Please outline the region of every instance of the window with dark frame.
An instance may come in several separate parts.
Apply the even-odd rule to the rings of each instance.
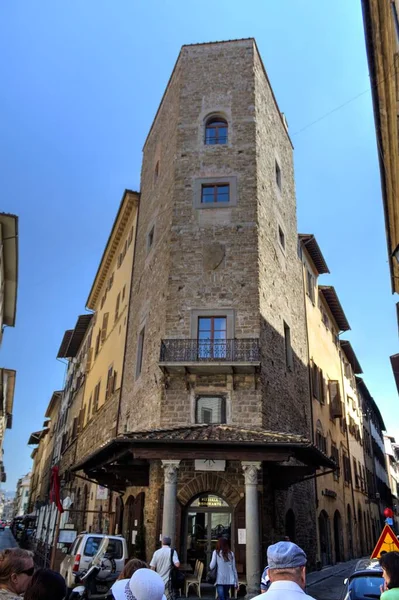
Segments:
[[[314,279],[314,278],[309,269],[306,269],[306,292],[314,305],[315,300]]]
[[[281,190],[282,185],[281,174],[281,169],[276,159],[275,161],[275,173],[276,183],[279,189]]]
[[[331,444],[331,457],[335,462],[337,466],[337,470],[334,471],[333,476],[334,480],[338,481],[340,476],[340,462],[339,451],[335,443],[333,441]]]
[[[94,391],[93,406],[93,413],[98,411],[99,405],[99,398],[100,394],[101,380],[96,386]]]
[[[279,242],[282,248],[285,250],[285,235],[281,227],[279,226],[278,228]]]
[[[113,366],[110,366],[108,370],[107,376],[106,391],[106,399],[108,399],[111,395],[113,391]]]
[[[289,370],[293,370],[293,355],[291,343],[291,339],[290,328],[287,324],[288,323],[284,322],[284,337],[285,351],[285,355],[286,365]]]
[[[216,203],[221,204],[229,203],[230,199],[230,185],[225,183],[219,184],[208,184],[210,185],[203,184],[201,187],[201,204],[212,204]]]
[[[117,321],[119,316],[119,312],[121,297],[121,293],[119,292],[117,296],[116,304],[115,309],[115,314],[114,319],[115,323]]]
[[[196,399],[196,423],[203,424],[201,423],[214,424],[226,423],[226,417],[225,396],[198,396]]]
[[[222,118],[218,117],[212,117],[207,120],[205,130],[205,145],[218,145],[227,144],[228,138],[228,125],[226,120]]]
[[[145,337],[145,327],[143,327],[139,335],[136,366],[136,377],[137,379],[140,375],[142,370],[143,360],[144,347]]]
[[[222,359],[226,358],[227,350],[227,317],[209,317],[198,317],[198,357],[201,359]]]

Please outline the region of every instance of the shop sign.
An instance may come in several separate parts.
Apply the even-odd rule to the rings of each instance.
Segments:
[[[216,496],[210,495],[206,495],[199,498],[199,506],[202,507],[214,508],[223,507],[225,506],[225,502],[220,498]]]
[[[226,462],[227,461],[223,460],[203,459],[195,460],[195,471],[225,471],[226,466]]]

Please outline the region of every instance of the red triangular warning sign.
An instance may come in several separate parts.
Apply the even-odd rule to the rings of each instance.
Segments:
[[[399,541],[390,526],[385,525],[383,530],[370,558],[373,559],[380,558],[382,552],[399,551]]]

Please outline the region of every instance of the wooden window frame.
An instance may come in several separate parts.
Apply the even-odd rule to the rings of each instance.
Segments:
[[[221,206],[226,206],[230,204],[230,183],[213,183],[211,184],[202,184],[201,189],[201,204],[217,204]],[[221,187],[228,187],[228,201],[218,201],[217,199],[218,195],[217,190]],[[213,189],[213,202],[203,202],[203,193],[204,189]]]
[[[225,118],[215,116],[207,119],[205,126],[205,133],[204,144],[207,146],[224,145],[228,145],[229,130],[228,123]],[[215,131],[215,143],[209,143],[207,133],[210,129]],[[226,129],[227,131],[226,135],[222,136],[218,133],[222,129]]]

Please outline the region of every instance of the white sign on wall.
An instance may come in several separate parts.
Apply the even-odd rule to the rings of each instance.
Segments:
[[[97,488],[97,492],[96,496],[97,500],[107,500],[108,498],[108,488],[106,488],[102,486],[99,485]]]
[[[245,545],[246,543],[246,529],[238,529],[238,544]]]
[[[195,459],[195,471],[225,471],[226,465],[226,460],[202,459]]]

